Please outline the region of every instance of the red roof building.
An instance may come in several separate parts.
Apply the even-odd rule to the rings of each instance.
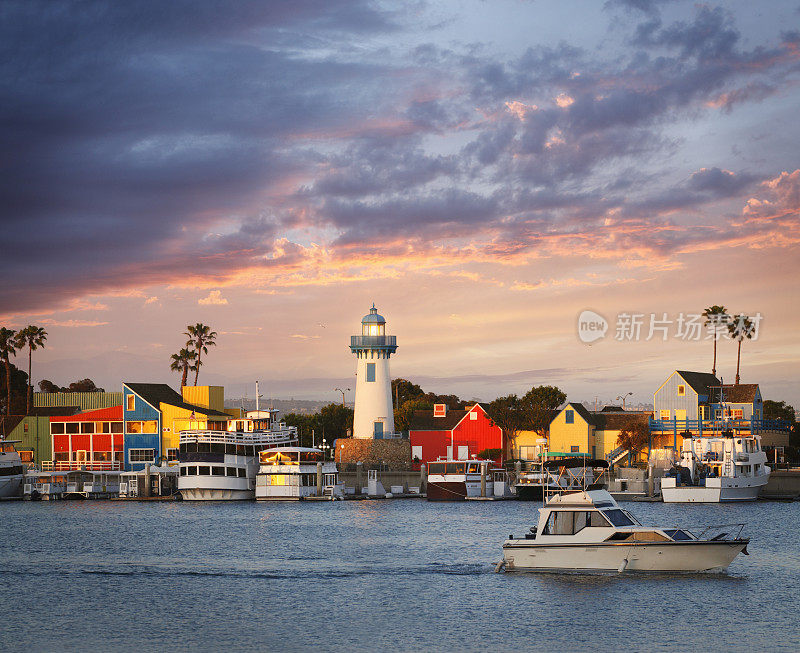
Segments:
[[[449,410],[443,405],[435,405],[433,411],[415,411],[409,429],[409,434],[412,451],[412,459],[415,469],[419,468],[420,463],[428,463],[440,457],[447,457],[465,460],[469,459],[488,449],[502,450],[503,444],[502,430],[494,423],[479,403],[465,409]],[[499,464],[501,455],[495,460]]]
[[[86,468],[88,470],[110,470],[123,469],[124,455],[123,406],[112,407],[88,411],[68,416],[54,416],[50,418],[50,427],[53,453],[52,468],[57,471]],[[45,468],[50,467],[42,462]]]

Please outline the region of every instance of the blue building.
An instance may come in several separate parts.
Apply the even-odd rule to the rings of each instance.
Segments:
[[[155,386],[162,386],[177,396],[176,392],[164,384],[123,383],[123,390],[124,461],[126,471],[137,471],[143,469],[146,463],[155,464],[162,457],[161,444],[162,418],[160,403],[154,395]]]

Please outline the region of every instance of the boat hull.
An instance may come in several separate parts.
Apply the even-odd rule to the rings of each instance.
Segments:
[[[556,571],[671,572],[705,573],[725,571],[736,556],[745,549],[748,540],[672,542],[656,543],[634,543],[570,544],[560,545],[538,544],[525,540],[509,540],[503,546],[505,566],[507,571]]]
[[[12,475],[8,476],[0,477],[0,498],[9,498],[21,496],[22,475]]]
[[[664,503],[711,503],[749,501],[756,500],[761,489],[768,482],[769,474],[759,477],[747,478],[743,477],[712,479],[706,479],[706,486],[674,486],[674,479],[662,479],[661,492]]]
[[[254,490],[245,490],[214,488],[193,488],[183,488],[179,490],[184,501],[237,501],[252,500],[256,497]]]
[[[467,484],[464,482],[453,482],[441,481],[433,482],[429,481],[427,485],[427,499],[430,501],[465,501],[468,494]]]

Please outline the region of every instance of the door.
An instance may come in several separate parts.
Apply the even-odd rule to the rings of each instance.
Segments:
[[[374,424],[374,439],[381,439],[383,435],[383,430],[384,426],[382,421],[375,421]]]
[[[76,453],[76,462],[81,463],[85,463],[87,459],[87,452],[84,450],[78,450],[74,453]]]
[[[686,409],[675,409],[675,419],[679,422],[683,421],[684,423],[686,420]]]
[[[469,457],[469,450],[468,446],[458,445],[458,460],[467,460]]]

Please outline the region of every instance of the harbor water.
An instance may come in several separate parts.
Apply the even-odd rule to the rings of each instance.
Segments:
[[[738,556],[726,574],[681,575],[493,573],[506,536],[523,534],[535,521],[538,504],[511,501],[434,504],[417,499],[323,503],[145,503],[112,501],[0,503],[0,603],[3,611],[0,650],[318,650],[568,650],[800,650],[800,503],[763,502],[733,505],[623,504],[644,523],[687,526],[745,521],[751,556]]]

